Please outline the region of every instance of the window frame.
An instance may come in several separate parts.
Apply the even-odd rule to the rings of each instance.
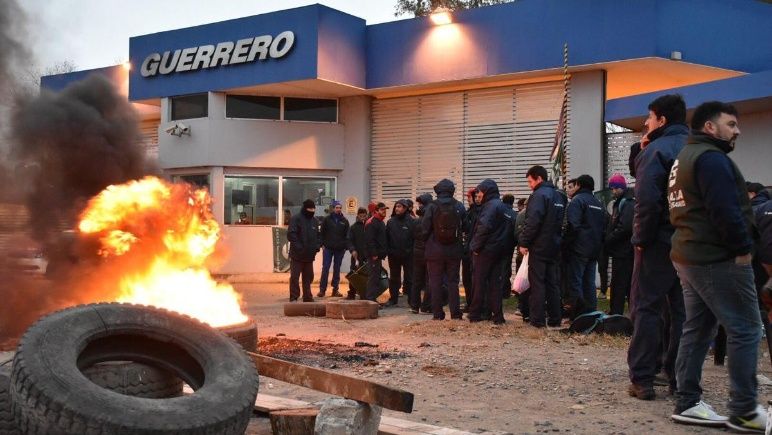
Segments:
[[[168,113],[170,121],[182,121],[194,119],[205,119],[209,118],[209,92],[201,92],[203,93],[198,93],[179,95],[172,96],[168,97],[169,105],[168,109],[169,113]],[[205,96],[206,102],[206,115],[197,117],[177,118],[174,117],[174,100],[178,98],[190,97],[197,96],[201,96],[201,95]]]
[[[224,118],[230,120],[260,121],[275,122],[309,123],[320,124],[340,124],[340,98],[336,97],[320,97],[298,96],[255,95],[253,94],[225,94],[226,98],[224,109]],[[228,117],[227,114],[227,96],[242,96],[265,97],[280,98],[279,119],[252,118]],[[285,116],[285,98],[309,99],[318,100],[328,100],[335,101],[335,121],[323,121],[301,120],[287,120]]]

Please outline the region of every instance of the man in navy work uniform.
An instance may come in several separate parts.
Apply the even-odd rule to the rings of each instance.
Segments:
[[[519,251],[524,255],[528,255],[528,278],[530,287],[528,299],[529,303],[530,325],[535,327],[560,326],[562,318],[559,283],[558,283],[556,259],[559,255],[562,227],[566,201],[564,196],[559,193],[551,182],[547,180],[547,172],[544,167],[537,165],[530,168],[526,175],[527,181],[533,192],[528,201],[524,226],[519,236]],[[545,317],[545,301],[547,306],[547,314]]]
[[[380,202],[375,205],[373,214],[367,221],[365,225],[365,237],[369,268],[369,274],[366,295],[368,300],[376,301],[383,291],[380,287],[380,280],[382,264],[382,260],[386,258],[388,250],[386,234],[386,226],[384,223],[388,208],[384,203]]]
[[[319,235],[319,224],[314,215],[316,206],[313,200],[308,199],[303,202],[303,208],[300,213],[292,217],[289,222],[287,237],[290,243],[289,256],[291,261],[290,266],[290,302],[294,302],[300,297],[301,291],[299,280],[302,274],[302,298],[304,302],[312,302],[311,283],[313,279],[313,264],[315,257],[321,246],[321,241]]]
[[[667,197],[668,177],[674,161],[686,142],[690,131],[686,124],[686,106],[680,95],[663,95],[648,105],[649,113],[646,123],[649,132],[642,142],[642,150],[635,159],[636,187],[632,243],[635,247],[633,274],[631,289],[631,319],[634,324],[634,331],[628,350],[628,360],[630,384],[628,390],[629,395],[642,400],[653,400],[655,396],[653,384],[663,346],[662,309],[667,306],[670,318],[669,339],[663,367],[672,391],[676,388],[674,368],[684,316],[683,296],[679,280],[670,258],[670,240],[674,230],[669,219]]]
[[[633,189],[628,188],[624,176],[616,172],[609,180],[608,185],[612,192],[614,199],[611,219],[605,239],[605,251],[612,259],[612,266],[610,308],[610,314],[622,315],[624,311],[625,300],[629,298],[631,279],[633,268],[633,247],[630,241],[632,234],[634,203]]]
[[[738,167],[729,157],[739,133],[737,111],[733,106],[715,101],[702,104],[695,109],[692,121],[692,138],[679,154],[671,170],[668,193],[671,221],[675,229],[672,239],[671,257],[682,283],[686,314],[677,362],[677,404],[672,417],[675,421],[690,424],[727,427],[742,432],[764,432],[766,425],[766,411],[757,402],[757,357],[762,328],[751,262],[751,254],[755,229],[753,211],[747,194],[745,181]],[[724,327],[727,336],[728,370],[730,381],[729,419],[715,413],[711,407],[702,401],[700,383],[703,364],[711,342],[716,334],[718,322]]]
[[[332,289],[332,296],[337,297],[343,296],[339,293],[340,272],[341,265],[348,243],[347,237],[349,230],[349,222],[342,213],[342,206],[339,201],[333,200],[330,206],[331,210],[329,214],[323,221],[321,225],[321,236],[323,248],[323,260],[318,297],[324,297],[328,282],[329,270],[331,265],[333,266]]]
[[[605,225],[605,210],[599,200],[593,195],[594,181],[592,177],[586,174],[578,177],[576,182],[578,188],[567,207],[567,220],[564,241],[567,245],[565,251],[569,254],[568,263],[568,279],[573,310],[571,314],[572,319],[583,313],[595,311],[597,306],[595,279],[597,268],[597,263],[603,241]]]

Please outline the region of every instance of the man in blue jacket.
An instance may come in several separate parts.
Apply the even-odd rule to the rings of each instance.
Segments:
[[[662,352],[663,335],[662,320],[663,307],[668,306],[670,319],[669,339],[663,365],[671,390],[675,390],[675,374],[674,369],[683,322],[685,316],[682,291],[676,272],[670,259],[670,239],[674,231],[669,219],[667,196],[668,177],[674,161],[686,142],[690,131],[685,123],[686,107],[681,95],[663,95],[648,105],[649,113],[646,123],[649,132],[642,142],[642,150],[635,159],[636,187],[632,243],[635,249],[631,296],[632,305],[631,318],[634,323],[634,330],[628,351],[629,376],[631,383],[628,389],[630,395],[642,400],[653,400],[655,396],[653,385],[658,365],[657,360]]]
[[[747,193],[745,180],[736,164],[728,157],[740,133],[736,109],[730,105],[715,101],[702,104],[695,109],[692,121],[692,138],[679,154],[670,173],[668,195],[671,221],[675,229],[672,239],[671,258],[681,280],[687,314],[677,360],[677,403],[672,418],[681,423],[710,426],[726,426],[740,432],[764,432],[766,425],[766,411],[757,401],[757,357],[762,325],[757,305],[757,297],[751,263],[753,240],[756,230],[752,208]],[[719,415],[701,400],[700,382],[705,358],[719,323],[724,327],[727,337],[729,388],[729,419]]]
[[[329,271],[331,264],[333,268],[332,287],[332,297],[343,297],[339,291],[340,273],[341,264],[348,244],[347,238],[350,226],[348,221],[342,213],[342,205],[339,201],[333,200],[330,206],[331,210],[328,216],[322,222],[320,231],[323,248],[323,260],[318,297],[324,297],[328,283]]]
[[[597,306],[595,279],[598,258],[603,241],[605,225],[605,213],[602,203],[593,195],[594,181],[591,176],[584,174],[577,178],[578,189],[574,194],[567,208],[567,220],[564,241],[567,245],[565,250],[569,255],[568,260],[568,278],[572,308],[571,319],[583,313],[595,311]]]
[[[528,276],[530,287],[528,299],[529,303],[530,325],[535,327],[560,326],[562,314],[556,260],[559,255],[563,219],[566,202],[565,197],[557,192],[552,182],[547,181],[547,171],[543,166],[537,165],[530,168],[526,175],[527,181],[533,192],[528,200],[524,227],[519,236],[519,251],[524,255],[528,255]],[[545,317],[545,301],[548,312]]]
[[[469,322],[480,322],[484,314],[489,314],[494,324],[504,324],[505,320],[503,315],[500,276],[500,258],[510,244],[507,229],[514,231],[513,227],[515,218],[511,208],[503,203],[500,199],[497,183],[491,179],[485,179],[477,187],[477,195],[481,197],[481,207],[470,246],[473,262],[473,286],[476,291],[468,316]]]

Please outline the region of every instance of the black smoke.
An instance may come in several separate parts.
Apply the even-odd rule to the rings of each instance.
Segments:
[[[8,117],[0,120],[5,132],[0,136],[5,150],[0,163],[0,241],[21,236],[31,238],[48,260],[47,279],[20,272],[11,252],[21,247],[0,243],[0,340],[0,347],[14,340],[41,315],[75,304],[110,299],[110,288],[99,294],[85,292],[77,283],[100,270],[94,241],[83,238],[75,231],[78,217],[89,199],[108,186],[156,173],[155,166],[147,161],[141,143],[138,115],[127,99],[103,76],[93,75],[71,85],[59,93],[42,90],[36,95],[18,94],[17,67],[31,64],[22,45],[18,41],[20,23],[25,22],[22,11],[13,0],[0,0],[0,101],[11,101]],[[13,223],[13,228],[1,228],[3,212],[26,207],[27,220]]]

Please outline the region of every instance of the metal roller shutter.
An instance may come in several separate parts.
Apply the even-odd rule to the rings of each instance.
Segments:
[[[628,186],[633,187],[635,183],[635,179],[630,174],[628,162],[629,158],[630,148],[635,142],[639,142],[642,135],[638,132],[624,132],[622,133],[606,133],[606,139],[605,162],[605,170],[606,180],[615,173],[621,173],[626,177]]]
[[[141,139],[140,143],[146,153],[147,158],[153,160],[158,160],[158,130],[160,122],[160,119],[153,119],[151,120],[143,120],[140,124]]]
[[[433,185],[442,178],[450,178],[458,187],[455,198],[461,200],[464,192],[486,178],[494,178],[499,185],[501,193],[514,193],[519,199],[530,194],[524,175],[528,168],[535,164],[548,165],[562,100],[562,82],[544,83],[410,97],[374,100],[372,113],[371,198],[389,203],[401,198],[413,198],[422,192],[432,192]]]

